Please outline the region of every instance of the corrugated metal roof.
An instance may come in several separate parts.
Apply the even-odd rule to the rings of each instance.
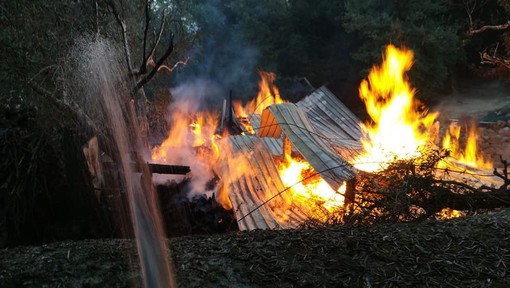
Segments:
[[[325,136],[330,136],[327,138],[338,138],[344,140],[351,140],[358,141],[362,135],[360,128],[360,120],[328,89],[324,86],[322,86],[309,95],[298,102],[297,105],[307,113],[312,123],[320,132],[324,132]]]
[[[262,115],[255,114],[250,116],[250,121],[258,136],[234,136],[227,139],[230,153],[223,154],[221,164],[224,184],[234,209],[240,230],[292,228],[296,227],[310,217],[296,205],[289,203],[289,197],[284,197],[287,193],[281,179],[274,159],[282,154],[282,133],[286,135],[293,146],[293,151],[299,152],[335,191],[343,182],[355,176],[355,170],[345,159],[354,159],[362,149],[360,139],[362,135],[359,119],[325,87],[321,87],[297,103],[274,104],[265,109]],[[474,187],[483,185],[497,187],[503,182],[495,176],[490,177],[471,175],[461,172],[453,174],[446,169],[442,175],[439,170],[438,177],[468,183]],[[463,167],[454,160],[450,160],[452,167]],[[489,174],[490,170],[477,171],[478,175]]]
[[[251,135],[242,135],[229,137],[226,151],[221,162],[223,179],[241,230],[291,228],[296,227],[311,216],[292,203],[288,195],[282,182],[274,158],[282,155],[282,132],[288,137],[293,146],[293,151],[298,151],[335,190],[345,181],[355,176],[354,168],[338,154],[354,151],[360,147],[359,140],[360,135],[359,120],[325,87],[321,87],[296,104],[289,103],[272,105],[264,111],[262,115],[254,114],[249,117],[250,122],[259,137]]]
[[[281,138],[263,137],[265,138],[260,138],[261,140],[273,155],[281,155],[282,151],[283,143]],[[252,114],[250,117],[250,122],[253,128],[256,133],[259,131],[260,127],[261,119],[261,115],[259,114]]]
[[[296,104],[305,111],[313,126],[333,148],[345,158],[352,159],[358,155],[362,148],[362,146],[359,140],[362,134],[360,127],[360,120],[328,89],[324,86],[322,86]]]
[[[296,104],[290,103],[269,105],[263,112],[258,137],[272,137],[279,138],[282,132],[286,135],[294,147],[303,157],[321,176],[335,191],[343,184],[343,182],[352,178],[356,175],[355,170],[346,160],[342,158],[320,134],[318,134],[305,113]]]
[[[280,192],[287,193],[279,175],[272,154],[257,136],[229,136],[228,143],[231,152],[223,155],[221,172],[223,181],[237,218],[240,230],[294,228],[307,219],[306,215],[286,200]],[[296,209],[288,209],[291,207]]]

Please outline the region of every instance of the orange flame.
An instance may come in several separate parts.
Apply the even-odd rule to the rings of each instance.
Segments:
[[[212,189],[207,185],[215,176],[214,169],[220,153],[214,132],[217,126],[217,113],[203,112],[194,111],[189,101],[178,101],[174,103],[173,110],[171,114],[171,128],[167,137],[160,146],[154,147],[151,152],[151,157],[153,162],[177,165],[183,165],[190,166],[191,172],[185,177],[190,179],[190,195],[200,195],[207,194],[211,195],[216,192],[217,186]],[[167,181],[171,179],[182,179],[184,176],[166,175],[155,175],[154,181]]]
[[[165,163],[171,163],[171,153],[173,149],[185,147],[200,147],[205,146],[209,148],[213,151],[213,160],[217,160],[219,156],[219,150],[214,133],[217,123],[217,115],[213,113],[201,112],[196,112],[193,118],[181,111],[175,111],[172,116],[172,127],[169,132],[167,137],[162,144],[152,149],[151,154],[151,159],[156,162]]]
[[[400,159],[409,159],[420,155],[420,149],[430,140],[429,132],[437,116],[437,113],[428,114],[427,111],[420,111],[421,102],[414,98],[415,92],[406,79],[405,74],[412,67],[413,51],[405,49],[398,49],[392,45],[388,45],[381,66],[374,66],[369,73],[368,80],[363,80],[359,89],[360,96],[366,105],[368,113],[373,120],[372,124],[361,124],[365,136],[361,139],[365,152],[356,159],[355,167],[361,170],[370,171],[375,171],[383,169],[392,161]]]
[[[265,72],[259,69],[259,73],[261,80],[259,83],[259,91],[255,99],[249,101],[243,108],[242,101],[233,101],[232,105],[236,115],[238,118],[240,123],[243,127],[249,134],[254,135],[255,132],[250,122],[250,115],[255,114],[262,114],[262,111],[269,105],[282,103],[284,102],[281,97],[278,89],[274,83],[275,78],[275,74],[271,72]]]
[[[493,164],[487,160],[479,153],[477,144],[478,140],[478,136],[476,124],[477,123],[471,122],[467,125],[468,135],[467,137],[464,152],[460,148],[460,138],[461,126],[456,122],[451,122],[448,130],[444,137],[442,145],[444,149],[446,149],[450,151],[452,157],[456,158],[459,162],[471,166],[481,168],[486,168],[490,169],[493,168]]]
[[[275,79],[275,74],[271,72],[265,72],[260,70],[259,73],[261,80],[259,83],[259,91],[257,97],[248,103],[247,107],[250,114],[251,113],[262,114],[262,112],[268,105],[283,103],[278,89],[273,83]]]
[[[253,128],[249,119],[249,117],[245,110],[245,107],[242,106],[242,102],[240,100],[238,101],[233,101],[232,105],[235,113],[238,118],[239,122],[243,127],[249,134],[253,135],[256,133],[255,132]]]
[[[443,208],[442,210],[436,213],[435,217],[438,219],[451,219],[460,217],[464,217],[466,215],[464,212],[457,210],[456,210],[449,208]]]
[[[346,185],[345,183],[336,191],[331,188],[328,183],[323,180],[313,169],[308,162],[287,157],[287,160],[279,164],[279,173],[283,183],[287,187],[289,187],[291,199],[288,201],[312,209],[319,206],[324,207],[327,211],[332,212],[340,207],[344,205],[344,196]]]

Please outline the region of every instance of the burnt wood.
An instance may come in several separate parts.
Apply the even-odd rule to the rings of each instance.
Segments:
[[[151,173],[162,174],[173,174],[184,175],[190,172],[190,166],[173,165],[157,164],[153,163],[149,163],[147,164]]]

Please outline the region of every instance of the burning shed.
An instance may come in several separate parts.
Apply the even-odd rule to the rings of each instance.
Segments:
[[[344,202],[348,182],[356,176],[355,168],[341,155],[352,156],[362,147],[359,141],[361,133],[358,118],[341,103],[324,85],[297,103],[283,103],[270,105],[260,114],[250,115],[250,122],[256,135],[239,135],[229,137],[223,151],[230,151],[221,158],[224,190],[230,200],[241,230],[285,228],[294,228],[310,217],[325,209],[342,206]]]
[[[446,156],[452,149],[444,145],[442,150],[438,144],[440,128],[437,118],[438,112],[432,113],[414,97],[415,89],[409,85],[405,73],[412,65],[412,52],[389,46],[382,65],[374,67],[367,80],[361,83],[360,92],[372,121],[363,123],[325,87],[320,87],[296,103],[284,103],[273,81],[275,74],[261,72],[260,90],[256,98],[244,105],[239,101],[224,101],[221,113],[189,110],[188,97],[182,97],[184,104],[177,100],[172,113],[172,128],[167,139],[152,150],[152,160],[158,163],[191,164],[191,195],[205,192],[216,199],[225,209],[234,211],[240,230],[287,228],[296,227],[310,218],[327,221],[331,215],[344,216],[367,214],[367,219],[381,217],[385,213],[397,220],[402,220],[401,214],[410,214],[410,219],[433,216],[443,206],[434,204],[438,197],[456,197],[465,192],[466,185],[474,185],[468,193],[490,191],[501,184],[501,176],[493,175],[487,170],[476,172],[468,165]],[[410,178],[426,185],[406,186]],[[466,210],[464,202],[451,208]],[[219,179],[212,187],[211,179]]]

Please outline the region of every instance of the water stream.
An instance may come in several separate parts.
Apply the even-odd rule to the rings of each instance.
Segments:
[[[126,69],[122,67],[118,51],[110,46],[106,40],[94,40],[87,43],[81,44],[74,53],[79,60],[77,65],[79,69],[75,72],[80,78],[81,87],[77,94],[86,98],[76,102],[85,103],[87,114],[92,115],[96,121],[101,121],[113,138],[112,145],[118,156],[117,163],[120,167],[122,172],[120,185],[127,195],[131,216],[132,227],[136,241],[145,287],[175,287],[169,253],[155,191],[149,170],[143,159],[139,155],[144,155],[143,147],[134,109],[134,105],[126,76]]]

